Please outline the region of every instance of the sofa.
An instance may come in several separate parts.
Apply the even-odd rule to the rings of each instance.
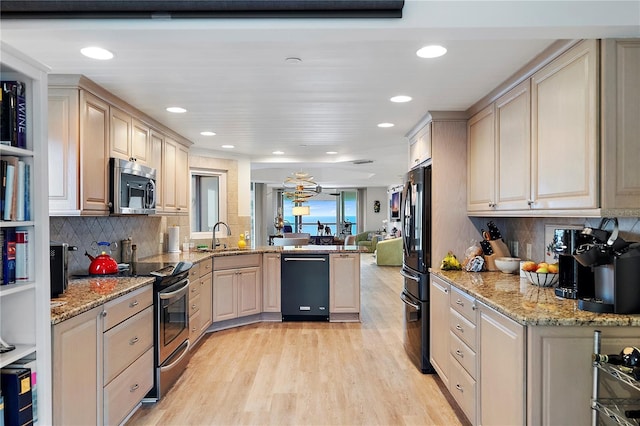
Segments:
[[[379,266],[401,266],[403,261],[402,238],[391,238],[393,239],[382,240],[377,243],[376,248],[376,264]]]
[[[375,233],[375,231],[367,231],[360,233],[356,234],[355,243],[359,247],[364,248],[369,252],[373,253],[376,249],[377,244],[380,239],[382,239],[382,236]]]

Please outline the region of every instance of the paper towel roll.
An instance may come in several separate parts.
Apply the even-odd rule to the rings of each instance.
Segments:
[[[180,245],[179,229],[181,229],[177,226],[172,226],[174,227],[169,227],[168,232],[168,253],[176,253],[180,252],[179,243]]]

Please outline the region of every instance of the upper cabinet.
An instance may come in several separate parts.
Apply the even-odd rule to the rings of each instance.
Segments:
[[[411,169],[431,158],[431,124],[430,122],[417,131],[415,135],[410,138],[409,149],[409,169]]]
[[[140,113],[132,114],[135,109],[86,78],[78,75],[52,75],[49,84],[49,143],[51,154],[49,161],[49,213],[53,216],[92,215],[109,215],[109,158],[114,157],[137,162],[157,168],[157,213],[184,214],[188,212],[188,185],[189,181],[188,156],[188,141],[176,135],[168,136],[171,132],[160,124],[148,125],[154,121]],[[165,210],[165,198],[170,204]],[[169,192],[171,197],[164,197]]]
[[[640,76],[636,71],[640,65],[640,40],[583,40],[540,68],[471,118],[468,123],[468,187],[467,210],[470,215],[497,216],[636,216],[640,214],[640,173],[632,160],[640,157],[640,148],[634,136],[640,131],[637,109],[634,105],[640,95]]]

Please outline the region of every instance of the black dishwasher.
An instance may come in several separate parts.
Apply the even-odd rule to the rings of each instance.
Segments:
[[[329,254],[295,254],[284,254],[281,259],[281,289],[282,321],[329,321]]]

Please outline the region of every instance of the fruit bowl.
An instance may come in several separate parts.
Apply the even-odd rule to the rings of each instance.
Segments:
[[[539,273],[528,271],[523,271],[528,280],[533,284],[538,286],[545,287],[549,287],[553,285],[558,282],[559,277],[557,273]]]
[[[499,257],[495,259],[495,265],[501,272],[509,274],[515,273],[518,269],[520,264],[520,258],[514,257]]]

